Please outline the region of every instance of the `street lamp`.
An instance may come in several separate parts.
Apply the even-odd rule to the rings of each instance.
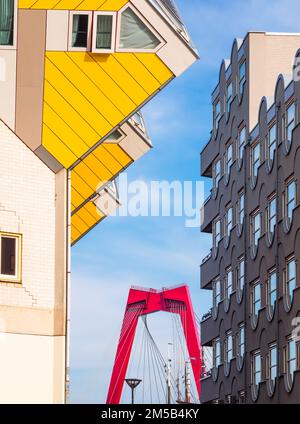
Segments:
[[[130,388],[131,388],[132,398],[132,404],[134,404],[134,394],[135,390],[142,381],[143,380],[137,379],[125,379],[125,381]]]

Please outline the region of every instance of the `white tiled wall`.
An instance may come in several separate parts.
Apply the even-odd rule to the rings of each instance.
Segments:
[[[22,284],[0,283],[0,305],[45,308],[50,308],[54,307],[55,251],[55,175],[14,135],[0,120],[0,231],[19,233],[23,235],[22,252]]]

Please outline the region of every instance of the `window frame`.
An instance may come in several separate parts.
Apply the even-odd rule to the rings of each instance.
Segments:
[[[217,370],[222,364],[222,347],[220,338],[218,338],[213,340],[213,368]],[[217,356],[216,353],[216,346],[219,346],[219,353]],[[217,360],[218,358],[218,362],[217,364]]]
[[[263,232],[261,227],[262,223],[262,218],[261,213],[259,209],[258,209],[251,213],[250,218],[250,231],[251,231],[250,235],[250,239],[251,247],[257,249],[259,244],[259,241],[262,236]],[[259,222],[257,230],[256,228],[256,218],[259,217]],[[256,235],[259,234],[259,236]]]
[[[16,50],[17,48],[17,40],[18,22],[18,2],[17,0],[13,0],[14,2],[14,20],[13,39],[13,44],[11,45],[4,45],[0,44],[0,49],[3,50]]]
[[[228,239],[230,239],[231,233],[234,228],[234,209],[232,204],[231,203],[227,205],[226,208],[224,219],[224,236]],[[231,216],[231,219],[228,218]]]
[[[234,339],[232,330],[226,332],[224,346],[224,364],[228,366],[234,358]],[[231,338],[231,349],[229,349],[229,343],[228,343]],[[229,357],[229,353],[231,353],[231,357]]]
[[[68,51],[86,51],[90,52],[92,49],[92,38],[93,16],[93,12],[91,11],[86,11],[77,10],[73,11],[70,11],[69,18],[69,26],[68,47]],[[88,17],[88,25],[87,42],[87,46],[86,48],[82,47],[72,47],[73,29],[73,16],[76,15],[87,15]]]
[[[222,160],[219,158],[213,162],[213,168],[212,172],[213,176],[213,187],[215,191],[218,189],[220,181],[222,177]],[[219,171],[218,173],[216,172],[217,166],[218,163],[219,165]]]
[[[260,139],[257,139],[251,146],[251,152],[250,156],[251,164],[250,168],[251,176],[252,179],[257,179],[259,171],[259,169],[262,163],[261,158],[262,154],[261,149],[261,144]],[[257,159],[255,161],[254,158],[254,153],[256,148],[259,148],[259,154]],[[255,174],[255,170],[256,168],[256,172]]]
[[[251,303],[250,307],[252,327],[256,328],[258,321],[260,312],[262,308],[262,300],[261,285],[260,280],[255,280],[251,285],[250,301]],[[259,287],[259,299],[256,299],[255,292],[256,294],[256,288]],[[259,306],[256,314],[256,308],[258,304]]]
[[[296,102],[294,98],[293,100],[286,105],[286,108],[282,119],[283,123],[282,127],[283,131],[283,138],[284,144],[287,150],[289,150],[292,144],[292,136],[293,130],[296,126],[297,118],[297,111]],[[291,107],[294,107],[294,116],[293,120],[294,121],[288,122],[288,112]],[[289,126],[290,127],[292,123],[292,122],[295,124],[294,125],[291,131],[291,140],[288,139]]]
[[[298,269],[297,262],[294,255],[292,255],[287,258],[286,257],[285,266],[283,280],[284,285],[283,289],[284,297],[284,303],[286,307],[289,311],[292,307],[294,302],[294,293],[297,287],[297,279]],[[295,277],[290,279],[289,274],[289,265],[291,265],[291,263],[294,263],[294,267]],[[291,281],[293,281],[294,279],[294,288],[291,293],[290,291]]]
[[[290,336],[286,338],[286,343],[284,351],[284,370],[286,387],[288,391],[291,391],[294,383],[295,378],[295,374],[299,369],[299,342],[297,342],[293,336]],[[290,351],[290,347],[293,342],[295,345],[295,357],[291,359]],[[292,362],[295,362],[295,368],[293,372],[291,372],[291,368],[290,366]]]
[[[229,81],[226,86],[226,114],[227,118],[230,116],[232,103],[234,98],[233,95],[233,82],[231,81]],[[229,87],[231,87],[231,93],[229,96]]]
[[[213,280],[213,306],[216,310],[218,307],[223,300],[222,295],[222,286],[220,277],[217,277],[217,278]],[[219,289],[217,292],[217,287],[219,287]]]
[[[268,134],[266,138],[267,141],[266,146],[266,156],[268,163],[269,169],[272,166],[275,160],[276,151],[277,147],[277,125],[276,121],[274,121],[269,125],[268,130]],[[271,140],[271,135],[273,128],[275,131],[275,138]],[[271,154],[272,152],[272,156],[271,158]]]
[[[268,392],[270,397],[273,396],[276,384],[276,381],[278,377],[278,347],[276,342],[269,344],[268,353],[266,359],[266,378],[268,386]],[[275,351],[275,365],[272,361],[273,357],[272,353]],[[275,375],[273,378],[273,371],[275,368]]]
[[[222,239],[222,221],[220,217],[218,217],[214,219],[213,224],[213,247],[217,250]],[[219,226],[219,231],[217,234],[216,230],[216,227],[217,223]]]
[[[243,323],[241,324],[240,324],[238,329],[237,344],[237,356],[239,360],[243,360],[245,356],[246,351],[245,346],[246,348],[246,339],[245,341],[246,331],[245,324]],[[242,337],[243,334],[243,339]]]
[[[266,286],[266,299],[267,313],[267,317],[269,321],[273,319],[276,307],[277,301],[277,291],[278,293],[277,284],[277,277],[278,277],[277,273],[277,269],[275,267],[268,271],[268,278]],[[273,280],[272,279],[273,276],[275,276],[275,288],[272,287]],[[273,304],[272,302],[272,296],[275,292],[275,300]]]
[[[243,188],[238,194],[237,209],[237,221],[238,225],[242,228],[244,224],[245,218],[245,192]],[[243,198],[243,201],[242,200]],[[242,204],[243,203],[243,206]]]
[[[244,125],[238,130],[237,145],[237,153],[236,155],[238,160],[241,161],[243,160],[245,147],[247,143],[247,129],[246,125]],[[241,136],[244,132],[245,136],[245,137],[243,142],[241,144]]]
[[[15,264],[16,270],[16,274],[13,276],[2,274],[0,272],[0,282],[11,283],[15,284],[16,283],[21,283],[22,267],[22,234],[15,233],[5,232],[0,231],[0,271],[1,269],[1,253],[2,243],[1,241],[2,237],[7,238],[12,238],[16,240],[16,245],[15,258],[16,266]]]
[[[234,163],[234,150],[232,141],[230,140],[227,144],[225,150],[225,170],[224,170],[227,180],[229,180],[231,172],[231,169]]]
[[[245,89],[246,81],[246,59],[244,58],[239,62],[238,67],[238,87],[239,99],[241,100],[243,97]],[[243,65],[244,67],[244,74],[242,78],[241,77],[241,69]],[[242,86],[242,90],[241,88]]]
[[[224,294],[224,298],[227,304],[227,311],[228,311],[231,298],[234,293],[235,289],[234,272],[233,268],[230,266],[231,267],[226,268],[225,275]],[[229,275],[231,278],[231,284],[228,284],[229,280]]]
[[[237,277],[236,286],[238,298],[238,302],[240,303],[242,299],[242,295],[244,290],[245,284],[246,273],[245,272],[245,264],[246,266],[245,258],[246,257],[242,256],[238,258],[237,271]],[[243,267],[243,273],[241,273],[241,268]],[[242,280],[243,282],[242,287],[240,283]]]
[[[216,134],[218,130],[219,129],[219,125],[221,118],[222,115],[221,110],[221,101],[219,98],[214,102],[213,107],[213,114],[214,130]],[[219,113],[217,113],[217,107],[219,104]]]
[[[276,193],[272,193],[269,197],[268,200],[266,214],[266,221],[267,233],[272,237],[274,234],[276,229],[277,223],[277,198]],[[275,212],[276,213],[272,214],[272,205],[275,201]],[[273,229],[272,227],[272,223],[275,218],[275,222],[273,225]]]
[[[251,381],[252,393],[254,400],[256,400],[258,395],[259,389],[260,386],[263,381],[263,364],[261,352],[260,350],[257,350],[251,353]],[[257,370],[257,363],[256,361],[258,358],[260,366],[259,370]],[[259,374],[259,380],[258,382],[256,378]]]
[[[126,3],[118,12],[118,22],[115,34],[115,52],[132,53],[132,52],[139,53],[149,53],[153,52],[154,53],[161,49],[166,42],[158,32],[148,20],[141,14],[139,10],[136,9],[132,3]],[[131,49],[123,48],[119,47],[120,41],[121,29],[121,25],[122,13],[129,8],[130,8],[155,36],[160,42],[156,48],[152,49]]]
[[[92,40],[91,51],[92,53],[103,54],[110,54],[116,51],[116,41],[117,19],[117,12],[109,11],[94,11],[93,14]],[[97,30],[97,24],[98,16],[112,16],[112,33],[111,48],[103,49],[97,48],[96,46]]]
[[[294,212],[297,206],[298,197],[297,188],[297,183],[295,178],[294,175],[290,177],[285,181],[285,186],[283,200],[283,214],[285,221],[286,222],[288,226],[290,226],[293,220]],[[295,187],[294,197],[291,199],[288,198],[289,192],[289,186],[291,185],[294,183]],[[294,202],[294,206],[291,217],[287,215],[289,215],[289,206],[290,206],[292,202]]]

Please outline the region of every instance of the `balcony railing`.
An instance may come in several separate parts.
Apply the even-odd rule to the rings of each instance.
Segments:
[[[202,261],[202,265],[209,261],[211,259],[212,255],[212,248],[210,252]]]
[[[212,317],[212,307],[209,312],[208,312],[202,316],[201,323],[205,322],[206,321]]]

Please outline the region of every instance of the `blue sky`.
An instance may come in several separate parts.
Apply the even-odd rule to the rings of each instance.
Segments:
[[[105,401],[112,365],[129,288],[133,285],[158,288],[187,283],[190,287],[195,309],[198,315],[204,314],[210,307],[211,294],[200,290],[200,279],[199,266],[203,257],[210,251],[211,236],[204,235],[196,228],[185,228],[184,218],[150,218],[113,217],[107,219],[76,245],[72,250],[71,381],[71,401],[75,403],[101,403]],[[211,128],[211,112],[210,95],[216,84],[222,59],[229,57],[234,38],[244,36],[248,30],[283,32],[299,32],[299,0],[293,0],[187,0],[177,0],[178,6],[202,59],[182,76],[178,78],[144,108],[145,119],[155,148],[128,170],[128,181],[141,180],[194,181],[200,180],[200,151],[208,139]],[[167,317],[159,314],[150,318],[153,331],[163,352],[166,348],[171,328]],[[207,193],[210,188],[210,181],[205,181]],[[123,401],[129,400],[126,392]]]

